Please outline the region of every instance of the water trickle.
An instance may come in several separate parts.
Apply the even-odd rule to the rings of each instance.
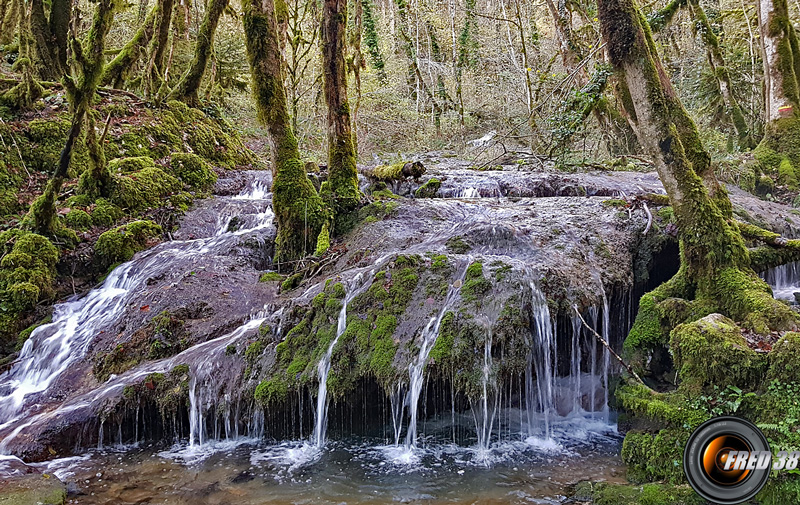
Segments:
[[[555,364],[554,359],[557,354],[555,334],[553,328],[553,324],[546,298],[532,280],[529,283],[532,299],[531,314],[532,318],[531,333],[531,349],[526,377],[527,436],[531,437],[542,435],[549,440],[552,435],[550,419],[554,409],[554,394]],[[541,425],[537,420],[537,413],[541,414]],[[534,376],[536,385],[534,386]]]
[[[484,364],[482,370],[481,385],[482,383],[482,394],[478,404],[477,412],[473,405],[473,417],[475,422],[477,438],[477,447],[479,455],[486,455],[489,449],[491,441],[493,427],[498,407],[499,397],[496,393],[496,386],[492,372],[492,357],[491,353],[492,343],[492,333],[491,326],[487,324],[487,334],[484,347]]]
[[[442,321],[446,313],[459,297],[460,289],[464,281],[469,261],[461,267],[458,280],[449,286],[447,296],[440,312],[428,322],[421,335],[422,343],[418,357],[409,365],[409,375],[410,379],[407,400],[407,404],[409,408],[410,419],[405,441],[406,449],[417,448],[417,424],[419,401],[423,384],[423,373],[428,360],[428,356],[436,341]]]
[[[342,307],[338,316],[336,336],[330,344],[325,354],[318,364],[317,369],[319,380],[319,386],[317,398],[316,417],[314,431],[312,437],[312,442],[316,447],[320,449],[324,446],[326,433],[327,423],[328,402],[327,393],[327,380],[331,366],[331,359],[334,348],[339,339],[346,329],[347,325],[347,307],[348,303],[365,289],[372,278],[372,273],[366,276],[360,272],[353,281],[353,287],[346,295]]]

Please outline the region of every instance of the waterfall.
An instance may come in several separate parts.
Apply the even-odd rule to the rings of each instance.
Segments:
[[[324,446],[327,426],[328,399],[327,394],[327,379],[330,371],[332,354],[335,346],[347,327],[347,304],[369,286],[375,271],[384,261],[385,257],[378,260],[374,268],[366,275],[362,271],[352,280],[352,287],[346,295],[341,309],[338,316],[336,336],[330,344],[325,354],[317,365],[317,371],[319,379],[319,386],[317,400],[315,424],[311,442],[320,449]]]
[[[81,299],[58,304],[53,308],[53,322],[36,328],[25,343],[16,364],[0,376],[0,429],[6,428],[19,419],[33,415],[31,410],[25,411],[26,399],[45,391],[66,371],[84,356],[98,335],[112,327],[124,313],[132,298],[144,288],[148,279],[183,273],[176,265],[201,258],[211,252],[229,249],[238,236],[272,226],[273,215],[266,201],[255,207],[255,214],[247,216],[247,227],[230,234],[223,229],[228,226],[219,222],[211,237],[188,240],[176,240],[162,243],[114,269],[100,287],[94,289]],[[253,200],[261,200],[264,195],[255,194],[249,189],[239,196],[247,210],[253,209]],[[31,408],[42,408],[35,398],[31,398]]]
[[[761,276],[772,288],[775,298],[787,300],[791,302],[796,302],[794,292],[800,292],[800,262],[793,262],[787,264],[772,268],[762,273]]]
[[[526,403],[528,427],[527,435],[532,436],[540,434],[536,428],[536,406],[538,405],[542,416],[543,434],[548,440],[552,435],[550,417],[554,409],[554,381],[555,375],[554,358],[557,354],[556,338],[550,313],[546,298],[532,280],[529,282],[532,298],[531,314],[533,321],[531,328],[531,348],[526,376]],[[534,389],[534,374],[536,385]]]
[[[428,360],[428,356],[436,341],[442,320],[447,312],[459,297],[460,289],[464,280],[469,261],[461,270],[458,280],[449,286],[447,295],[444,304],[437,316],[432,317],[423,330],[421,337],[422,343],[418,357],[409,366],[409,375],[410,379],[407,400],[410,415],[410,419],[405,441],[406,449],[417,448],[417,422],[419,402],[423,384],[423,372]]]
[[[488,326],[484,349],[484,362],[481,379],[482,387],[482,393],[477,416],[473,407],[473,416],[476,424],[477,442],[477,447],[479,452],[484,453],[489,449],[494,422],[498,407],[497,400],[500,398],[495,394],[495,401],[490,408],[489,390],[490,386],[493,390],[496,386],[494,383],[490,384],[492,369],[492,358],[491,354],[492,342],[492,335],[491,326]]]
[[[602,354],[603,361],[602,368],[603,404],[601,412],[604,421],[608,422],[609,416],[609,382],[610,354],[607,348],[603,345]],[[602,335],[604,340],[610,345],[611,341],[610,334],[610,307],[604,287],[601,285],[601,289],[603,306],[602,317]]]

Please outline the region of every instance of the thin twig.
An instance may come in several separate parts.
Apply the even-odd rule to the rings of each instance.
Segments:
[[[595,335],[595,336],[618,361],[639,383],[645,385],[644,381],[639,376],[633,369],[631,366],[624,362],[622,358],[613,350],[607,341],[590,326],[587,323],[579,311],[576,305],[573,305],[573,309],[585,327]]]

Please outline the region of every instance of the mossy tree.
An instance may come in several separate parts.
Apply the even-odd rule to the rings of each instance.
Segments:
[[[786,305],[774,299],[768,285],[758,277],[751,266],[751,257],[739,228],[733,220],[731,204],[726,191],[718,183],[694,123],[681,104],[661,63],[649,26],[633,0],[600,0],[598,5],[601,28],[611,62],[614,66],[623,89],[624,104],[640,143],[651,157],[674,210],[679,232],[681,267],[676,276],[642,298],[636,322],[626,342],[626,348],[666,345],[668,337],[661,329],[662,315],[669,313],[673,315],[672,325],[696,319],[712,312],[722,313],[758,334],[797,327],[798,317]],[[681,306],[680,310],[668,310],[668,306]]]
[[[764,69],[766,120],[765,135],[755,152],[756,157],[767,170],[778,171],[782,162],[788,159],[791,164],[790,169],[800,172],[800,43],[790,18],[787,0],[758,0],[756,4],[758,12]]]
[[[45,11],[45,2],[41,0],[31,0],[29,7],[29,28],[35,56],[34,60],[39,77],[46,80],[58,80],[67,68],[67,57],[68,33],[72,4],[71,0],[52,0],[49,4],[49,17]]]
[[[174,0],[158,0],[148,14],[143,23],[131,39],[108,64],[105,68],[101,83],[115,87],[120,87],[129,73],[149,47],[149,54],[145,71],[145,78],[148,92],[152,92],[154,87],[157,92],[159,86],[149,84],[158,80],[158,72],[163,65],[163,56],[167,45],[174,4]]]
[[[27,226],[40,233],[53,236],[58,234],[56,215],[56,201],[67,176],[72,152],[86,122],[87,130],[86,139],[90,157],[90,165],[81,182],[84,190],[103,195],[108,193],[111,179],[95,130],[94,112],[91,107],[103,70],[106,37],[110,29],[114,15],[118,7],[118,0],[98,0],[91,27],[84,40],[80,41],[73,35],[70,40],[73,73],[64,76],[63,82],[67,95],[72,115],[71,125],[65,146],[61,152],[58,164],[42,195],[33,203],[26,219]]]
[[[341,223],[347,215],[355,210],[360,200],[356,164],[356,154],[350,107],[347,94],[347,76],[345,59],[346,39],[347,0],[325,0],[323,4],[323,14],[321,36],[323,55],[323,66],[324,94],[327,105],[329,178],[330,189],[336,224]],[[335,231],[340,226],[334,226]]]
[[[16,24],[17,28],[19,49],[19,57],[12,68],[21,73],[21,79],[19,83],[4,93],[0,98],[3,103],[18,109],[27,109],[42,95],[43,89],[34,76],[34,65],[32,61],[33,53],[29,27],[30,23],[29,12],[24,5],[24,0],[10,0],[17,6],[14,10],[17,16]]]
[[[298,146],[288,113],[286,93],[283,84],[283,63],[276,10],[276,3],[272,0],[242,0],[246,48],[252,77],[252,86],[258,117],[267,127],[270,136],[273,174],[273,205],[278,228],[275,246],[275,262],[279,264],[301,258],[308,252],[316,249],[317,236],[329,218],[322,201],[308,177],[300,157]]]
[[[719,39],[709,21],[705,11],[698,0],[672,0],[661,10],[650,16],[649,22],[652,30],[657,31],[667,26],[682,8],[687,8],[695,22],[694,27],[701,39],[706,49],[707,57],[711,71],[717,83],[717,87],[728,117],[737,134],[739,146],[745,149],[749,149],[755,147],[752,134],[749,130],[741,105],[735,95],[730,73],[723,54],[723,50]]]
[[[209,59],[213,50],[213,42],[219,19],[228,6],[229,0],[208,0],[204,17],[198,33],[194,51],[194,55],[189,67],[175,87],[168,98],[183,101],[192,106],[197,106],[199,101],[198,93],[203,78],[205,74]]]

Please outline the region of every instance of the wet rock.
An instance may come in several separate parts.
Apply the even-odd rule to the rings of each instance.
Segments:
[[[28,505],[32,504],[51,505],[64,505],[67,496],[66,487],[60,480],[51,474],[41,473],[28,466],[24,473],[5,473],[6,469],[0,464],[0,479],[3,483],[0,493],[0,505]],[[16,466],[16,470],[21,469]]]

